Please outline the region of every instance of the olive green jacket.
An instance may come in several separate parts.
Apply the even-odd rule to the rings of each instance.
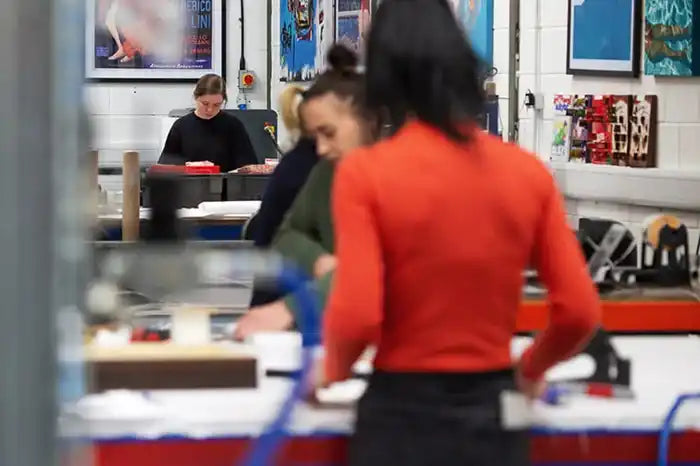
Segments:
[[[315,166],[287,214],[274,239],[272,246],[286,258],[296,264],[309,276],[313,276],[314,264],[321,255],[334,253],[334,235],[331,212],[330,201],[332,183],[335,170],[335,164],[325,160],[321,160]],[[319,296],[321,308],[325,307],[326,300],[330,289],[333,273],[329,273],[313,282],[311,286],[315,288]],[[298,308],[295,300],[291,295],[284,299],[288,307],[298,316]]]

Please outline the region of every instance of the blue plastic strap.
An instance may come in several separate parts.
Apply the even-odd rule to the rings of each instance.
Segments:
[[[700,399],[700,393],[696,393],[692,394],[682,394],[678,396],[668,413],[661,428],[659,438],[658,457],[657,466],[668,466],[668,462],[670,438],[673,428],[673,421],[682,404],[691,399]]]
[[[320,342],[320,318],[321,312],[318,298],[312,288],[307,286],[307,277],[296,269],[289,267],[284,267],[279,276],[279,282],[283,291],[293,293],[299,305],[299,326],[302,336],[301,369],[294,377],[295,381],[288,397],[284,402],[276,418],[261,435],[255,443],[252,450],[244,464],[251,466],[265,466],[273,464],[273,459],[286,436],[285,427],[292,415],[295,404],[302,399],[307,390],[307,382],[314,363],[314,349]]]

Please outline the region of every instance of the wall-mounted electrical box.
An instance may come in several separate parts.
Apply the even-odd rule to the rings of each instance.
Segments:
[[[239,70],[239,89],[252,89],[256,82],[256,77],[252,71],[244,70]]]

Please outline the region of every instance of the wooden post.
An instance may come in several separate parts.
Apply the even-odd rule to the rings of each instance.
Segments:
[[[139,153],[134,151],[128,151],[123,154],[123,194],[122,217],[122,241],[137,241],[139,238],[140,214],[140,172]]]

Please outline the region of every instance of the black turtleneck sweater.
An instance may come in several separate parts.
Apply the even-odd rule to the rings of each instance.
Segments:
[[[227,172],[248,165],[258,163],[256,155],[247,133],[242,123],[234,116],[221,110],[215,117],[208,120],[200,118],[193,112],[178,119],[173,125],[169,133],[159,161],[162,164],[178,165],[195,161],[209,161],[221,167],[221,172]]]

